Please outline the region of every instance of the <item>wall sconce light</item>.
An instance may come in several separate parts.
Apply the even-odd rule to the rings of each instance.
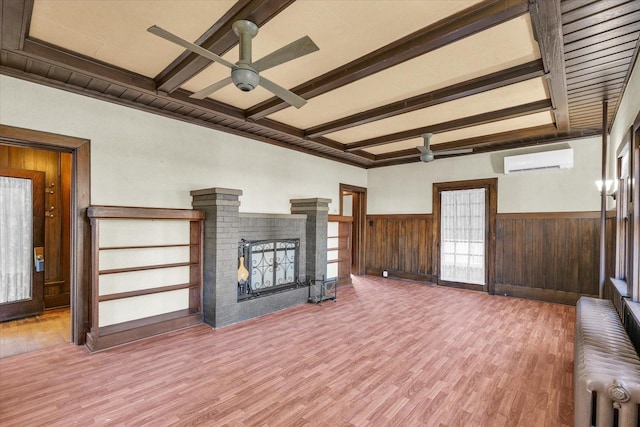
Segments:
[[[613,180],[605,180],[604,185],[605,189],[605,193],[608,193],[611,189],[613,185]],[[603,181],[598,179],[595,183],[599,193],[600,192],[601,194],[603,187]],[[613,200],[616,200],[616,194],[614,190],[612,193],[605,195],[612,197]]]

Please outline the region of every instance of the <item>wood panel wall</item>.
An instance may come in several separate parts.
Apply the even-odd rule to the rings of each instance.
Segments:
[[[45,210],[49,216],[45,217],[45,285],[44,292],[45,308],[68,306],[70,302],[70,216],[71,155],[66,153],[4,145],[0,145],[0,167],[41,171],[45,173]]]
[[[375,275],[381,275],[383,270],[388,270],[389,276],[416,280],[431,281],[433,272],[432,227],[432,216],[428,214],[418,215],[367,215],[366,244],[366,274]]]
[[[496,293],[569,304],[574,304],[580,295],[598,295],[600,212],[498,214],[496,220],[496,261],[494,265]],[[383,270],[387,270],[390,276],[425,281],[434,281],[434,263],[437,258],[432,249],[432,216],[428,214],[418,215],[367,215],[366,273],[380,276]],[[609,253],[606,267],[612,271],[615,246],[615,218],[607,218],[607,246]]]
[[[599,213],[568,213],[547,213],[499,214],[497,218],[496,254],[496,294],[503,294],[571,304],[575,304],[580,295],[598,295],[599,242],[600,224]]]

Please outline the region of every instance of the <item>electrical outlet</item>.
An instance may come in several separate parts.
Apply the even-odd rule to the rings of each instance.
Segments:
[[[383,270],[382,274],[382,278],[383,277],[387,278],[388,276],[388,272],[387,270]]]

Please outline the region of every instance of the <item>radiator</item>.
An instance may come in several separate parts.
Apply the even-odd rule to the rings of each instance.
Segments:
[[[638,405],[640,401],[640,360],[624,329],[616,311],[610,300],[581,297],[576,306],[576,320],[574,378],[574,427],[596,426],[601,427],[636,427],[640,425],[638,419]]]

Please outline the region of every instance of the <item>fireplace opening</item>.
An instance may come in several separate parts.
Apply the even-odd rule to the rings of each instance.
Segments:
[[[299,259],[300,239],[276,239],[249,241],[242,239],[238,246],[238,302],[300,287],[307,285],[299,276]]]

